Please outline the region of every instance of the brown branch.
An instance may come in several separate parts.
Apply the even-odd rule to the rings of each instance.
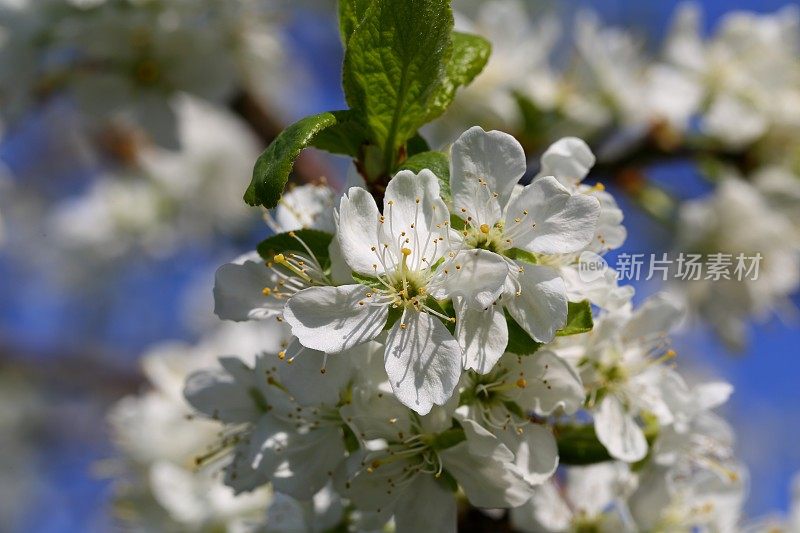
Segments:
[[[145,379],[138,367],[124,362],[118,354],[87,350],[73,351],[65,350],[60,353],[42,353],[2,341],[0,345],[0,374],[21,376],[27,381],[51,390],[55,389],[90,393],[112,401],[122,396],[140,391],[145,383]]]

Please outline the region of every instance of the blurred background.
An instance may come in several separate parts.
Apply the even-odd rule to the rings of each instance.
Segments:
[[[0,451],[0,531],[104,531],[113,529],[119,510],[114,507],[117,451],[107,421],[107,410],[121,398],[147,388],[139,358],[166,340],[195,344],[216,327],[211,290],[215,268],[252,248],[270,232],[261,212],[240,201],[256,156],[283,126],[304,115],[345,106],[339,79],[342,54],[333,1],[281,2],[277,0],[176,2],[96,0],[1,0],[0,5],[0,117]],[[736,429],[739,454],[751,470],[746,516],[755,517],[790,509],[790,479],[800,468],[799,352],[800,330],[793,307],[800,303],[796,290],[788,290],[779,313],[771,313],[763,320],[746,320],[746,335],[727,335],[697,320],[674,338],[681,368],[698,376],[727,379],[736,390],[724,413]],[[607,257],[611,265],[620,253],[652,253],[674,249],[679,229],[657,208],[664,197],[675,203],[707,196],[716,187],[694,164],[679,155],[637,163],[636,169],[661,196],[631,195],[629,166],[608,164],[589,177],[602,180],[621,205],[628,230],[627,242]],[[596,1],[523,2],[532,22],[554,20],[562,27],[551,61],[556,65],[570,62],[575,14],[591,10],[605,27],[622,28],[645,54],[660,56],[679,3]],[[710,36],[730,12],[774,13],[790,4],[785,0],[707,1],[696,3],[702,13],[701,32]],[[310,152],[298,165],[299,180],[313,180],[324,175],[333,186],[343,183],[349,162]],[[471,123],[514,130],[488,114],[460,118],[455,110],[427,132],[439,144],[450,142]],[[481,2],[454,0],[458,24],[480,26]],[[638,301],[663,287],[654,282],[635,282]],[[533,162],[548,143],[529,137],[526,147]],[[559,134],[582,134],[581,129],[566,121]],[[531,35],[544,30],[530,25]]]

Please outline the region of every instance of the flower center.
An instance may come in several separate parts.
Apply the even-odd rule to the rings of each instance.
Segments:
[[[468,224],[465,228],[462,233],[465,239],[465,244],[471,248],[487,250],[496,253],[501,254],[511,248],[511,242],[504,237],[503,226],[502,222],[499,222],[493,226],[486,224],[482,224],[479,226]]]

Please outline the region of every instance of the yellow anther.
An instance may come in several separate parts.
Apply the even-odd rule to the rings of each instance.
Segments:
[[[411,255],[412,251],[411,249],[405,247],[401,249],[401,251],[402,255],[407,257],[407,256]]]
[[[264,287],[262,290],[262,294],[265,296],[270,296],[270,295],[272,291],[269,287]]]
[[[294,238],[295,236],[296,238],[296,233],[294,231],[290,231],[289,233],[288,231],[289,236]]]
[[[285,350],[281,350],[283,351],[279,351],[278,354],[279,359],[284,360],[286,356],[286,354]]]
[[[598,183],[595,184],[594,188],[599,191],[604,191],[605,189],[605,187],[603,183],[598,182]]]
[[[519,388],[524,388],[527,386],[527,382],[524,378],[520,377],[516,382],[516,386]]]
[[[276,254],[274,257],[274,261],[280,264],[285,263],[286,261],[286,259],[284,255],[282,254]]]
[[[490,229],[489,225],[484,223],[485,224],[481,224],[479,230],[480,228],[481,233],[486,234],[488,234],[490,230]]]

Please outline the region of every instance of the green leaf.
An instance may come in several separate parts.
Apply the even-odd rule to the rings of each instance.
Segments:
[[[530,355],[536,352],[543,344],[536,341],[520,326],[506,310],[505,314],[508,330],[508,345],[505,351],[519,355]]]
[[[593,328],[591,308],[587,300],[579,302],[568,302],[568,314],[565,326],[557,331],[555,335],[562,336],[572,335],[589,331]],[[509,337],[508,345],[506,351],[519,355],[531,355],[544,345],[533,339],[513,318],[509,313],[505,311]]]
[[[345,54],[343,73],[343,82],[347,101],[351,109],[364,118],[371,134],[371,140],[382,149],[384,172],[392,171],[400,148],[427,120],[431,103],[441,90],[446,61],[450,52],[453,18],[449,0],[375,0],[367,9],[362,20],[352,31]]]
[[[338,11],[340,35],[343,44],[346,48],[350,37],[354,30],[363,19],[367,9],[372,0],[339,0],[339,7]]]
[[[360,444],[358,438],[353,431],[346,423],[343,427],[344,441],[346,449],[349,453],[353,453],[360,449]]]
[[[434,476],[435,481],[438,483],[446,490],[453,493],[457,493],[459,489],[458,483],[456,479],[446,470],[442,470],[438,477]]]
[[[565,119],[555,112],[546,110],[539,108],[528,96],[515,91],[514,96],[522,118],[522,131],[520,137],[529,145],[544,150],[546,146],[554,140],[552,136],[555,132],[564,127]]]
[[[430,151],[430,147],[428,143],[424,137],[418,132],[409,139],[406,144],[406,157],[410,158],[411,157],[420,153]]]
[[[387,319],[386,323],[384,327],[384,331],[390,330],[401,317],[403,313],[403,309],[400,307],[391,307],[390,305],[388,312]]]
[[[257,249],[259,255],[267,261],[271,261],[277,253],[300,252],[307,257],[308,253],[301,243],[300,239],[313,253],[324,268],[330,261],[330,257],[328,248],[334,235],[322,231],[310,229],[301,229],[296,231],[277,234],[270,237],[258,244]]]
[[[337,124],[345,112],[327,112],[306,117],[291,125],[278,135],[275,139],[259,157],[255,165],[251,182],[244,196],[244,201],[250,205],[262,205],[267,208],[271,208],[277,205],[295,161],[303,149],[310,145],[313,140],[320,132]]]
[[[348,110],[336,112],[337,118],[337,123],[321,131],[312,139],[311,144],[316,148],[337,154],[343,154],[358,159],[361,155],[361,147],[369,141],[369,134],[365,126],[359,121],[354,113]]]
[[[452,102],[459,87],[468,85],[484,68],[488,61],[491,54],[491,44],[481,36],[457,32],[452,33],[452,53],[446,67],[442,86],[436,94],[429,109],[428,121],[432,120],[442,114]]]
[[[569,465],[586,465],[613,460],[613,458],[597,437],[593,424],[580,425],[576,424],[556,425],[554,431],[558,447],[560,464]],[[642,413],[644,435],[650,448],[659,436],[659,425],[657,419],[648,413]],[[632,465],[635,468],[640,468],[646,459]]]
[[[598,439],[593,425],[570,425],[556,426],[555,434],[558,447],[560,464],[569,465],[586,465],[613,460],[607,450]]]
[[[444,431],[435,435],[430,445],[431,448],[437,451],[441,451],[452,447],[466,440],[466,436],[464,430],[460,427],[454,427]]]
[[[521,419],[525,419],[530,418],[526,414],[524,410],[516,402],[508,400],[510,401],[504,401],[503,404],[509,412],[515,415]]]
[[[590,331],[593,327],[593,321],[590,303],[586,300],[578,302],[568,302],[568,314],[566,323],[564,327],[557,331],[557,336],[565,336],[583,333]]]
[[[406,169],[418,174],[422,169],[429,169],[435,174],[439,181],[440,189],[440,195],[446,203],[450,204],[452,198],[449,181],[449,159],[445,153],[434,151],[428,151],[411,156],[402,163],[397,170]]]
[[[512,248],[505,253],[509,258],[525,262],[532,264],[537,264],[538,260],[534,254],[525,250],[518,248]]]
[[[463,230],[466,226],[465,221],[456,215],[451,213],[450,220],[450,224],[453,229],[458,231]]]
[[[375,289],[384,288],[384,285],[376,278],[367,276],[354,272],[351,275],[355,282],[369,287]]]

